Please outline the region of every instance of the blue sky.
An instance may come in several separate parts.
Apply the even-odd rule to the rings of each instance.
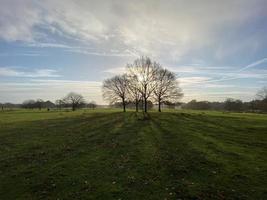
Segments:
[[[42,1],[26,0],[1,0],[0,13],[0,102],[12,102],[19,103],[26,99],[34,99],[41,98],[45,100],[49,99],[53,101],[73,91],[83,94],[88,102],[93,100],[101,104],[105,103],[102,98],[101,87],[103,79],[110,77],[115,74],[123,72],[125,65],[142,55],[146,55],[159,62],[165,67],[177,73],[178,79],[185,95],[182,101],[188,101],[192,99],[216,101],[222,101],[229,97],[241,99],[247,101],[255,98],[256,91],[267,84],[267,1],[263,0],[211,0],[195,1],[173,0],[165,1],[161,0],[129,1],[124,0],[110,1],[99,0],[95,1],[81,0],[76,1],[72,0],[57,1],[51,0]]]

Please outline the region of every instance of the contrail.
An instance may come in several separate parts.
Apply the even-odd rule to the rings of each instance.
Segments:
[[[259,60],[248,65],[236,71],[234,71],[234,73],[238,73],[246,70],[247,69],[251,68],[263,63],[267,62],[267,58],[262,58],[264,59]],[[238,77],[232,76],[228,77],[230,76],[224,76],[218,79],[212,80],[211,80],[196,82],[199,83],[204,83],[219,82],[223,81],[230,80],[238,79]]]
[[[259,60],[244,67],[238,70],[237,72],[240,72],[246,70],[246,69],[254,67],[258,65],[267,61],[267,58],[262,58],[264,59]]]

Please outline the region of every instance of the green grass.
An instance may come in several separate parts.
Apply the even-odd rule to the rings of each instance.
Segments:
[[[144,120],[141,113],[130,112],[124,113],[114,110],[104,110],[67,112],[49,111],[31,111],[21,110],[0,112],[0,199],[106,199],[240,199],[266,199],[267,195],[267,115],[193,111],[169,111],[161,113],[151,112],[148,119]]]

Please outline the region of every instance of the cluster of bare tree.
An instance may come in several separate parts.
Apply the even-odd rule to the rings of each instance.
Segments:
[[[64,107],[71,107],[74,112],[76,109],[85,105],[85,101],[83,96],[80,94],[73,92],[71,92],[64,97],[62,99],[56,100],[56,104],[59,109],[63,108]]]
[[[111,104],[121,102],[123,107],[123,111],[126,112],[126,105],[130,102],[134,102],[137,113],[140,104],[145,113],[148,109],[148,102],[150,101],[158,104],[158,111],[161,112],[161,104],[165,101],[176,103],[183,95],[179,86],[175,73],[163,68],[159,63],[153,62],[150,58],[146,57],[142,57],[136,60],[131,64],[126,65],[126,73],[122,75],[117,75],[111,78],[105,80],[103,84],[103,95],[106,100]]]
[[[92,101],[92,102],[87,103],[82,95],[74,92],[71,92],[66,95],[66,96],[61,99],[56,100],[55,104],[58,109],[66,108],[70,108],[74,111],[79,108],[82,108],[87,107],[93,109],[95,109],[97,106],[96,102]]]
[[[0,108],[2,111],[6,109],[10,109],[8,110],[13,109],[20,108],[21,106],[21,104],[7,103],[0,103]]]
[[[31,100],[26,100],[22,103],[21,107],[23,108],[30,109],[36,109],[36,108],[40,110],[44,108],[48,108],[47,109],[55,107],[55,105],[50,101],[45,101],[41,99],[34,100],[30,99]]]
[[[25,100],[21,105],[19,104],[1,104],[2,109],[3,111],[4,107],[12,108],[12,106],[15,107],[20,107],[28,109],[38,109],[40,110],[44,108],[48,109],[48,110],[52,108],[56,108],[60,109],[65,108],[70,108],[74,111],[78,108],[87,107],[92,109],[96,108],[97,104],[93,101],[88,103],[86,103],[83,96],[74,92],[71,92],[61,99],[56,100],[55,103],[55,104],[50,101],[45,101],[41,99],[34,100],[30,99],[31,100]]]

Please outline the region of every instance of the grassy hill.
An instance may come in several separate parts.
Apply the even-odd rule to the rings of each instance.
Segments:
[[[115,110],[103,110],[70,112],[42,111],[29,111],[21,110],[0,112],[0,199],[122,199],[244,199],[265,199],[267,195],[267,115],[226,113],[216,112],[187,111],[151,112],[148,119],[144,120],[142,114],[133,112],[122,113]]]

